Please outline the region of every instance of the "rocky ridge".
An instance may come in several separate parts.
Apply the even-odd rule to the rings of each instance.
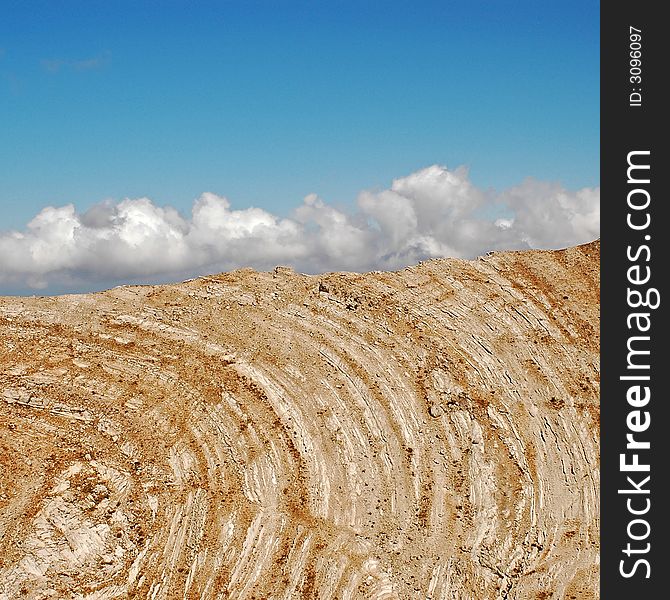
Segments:
[[[121,287],[92,295],[0,298],[0,598],[110,598],[353,599],[501,599],[598,598],[599,573],[599,241],[566,250],[494,253],[473,261],[436,259],[397,272],[341,273],[307,276],[280,267],[266,274],[246,269],[172,285]]]

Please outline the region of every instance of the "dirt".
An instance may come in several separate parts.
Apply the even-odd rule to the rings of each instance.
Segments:
[[[266,274],[246,269],[171,285],[121,287],[92,295],[0,298],[0,599],[84,598],[379,599],[459,599],[598,598],[599,574],[599,241],[567,250],[494,253],[473,261],[433,260],[397,272],[341,273],[308,276],[280,267]]]

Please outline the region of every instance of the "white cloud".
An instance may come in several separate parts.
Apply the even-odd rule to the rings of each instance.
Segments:
[[[86,71],[99,69],[105,66],[109,63],[111,54],[107,51],[103,53],[89,58],[77,60],[66,60],[62,58],[52,58],[40,60],[43,68],[50,73],[57,73],[65,69],[77,71]]]
[[[447,256],[470,258],[490,250],[532,248],[557,248],[590,241],[599,236],[599,188],[585,188],[572,193],[558,184],[527,179],[519,185],[496,194],[473,186],[464,167],[452,171],[440,166],[432,166],[393,181],[389,190],[360,192],[356,212],[346,212],[329,205],[313,193],[306,197],[290,218],[281,218],[257,207],[234,211],[226,198],[207,192],[195,201],[189,219],[170,207],[161,207],[146,198],[101,202],[80,215],[72,205],[44,208],[23,230],[0,233],[0,284],[4,287],[47,289],[53,286],[76,288],[111,285],[127,281],[169,281],[246,266],[267,270],[281,263],[305,271],[396,269],[427,258]]]

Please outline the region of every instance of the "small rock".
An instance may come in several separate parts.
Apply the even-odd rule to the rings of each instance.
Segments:
[[[274,270],[274,274],[273,277],[276,277],[280,275],[291,275],[295,274],[295,272],[293,268],[288,266],[276,266]]]

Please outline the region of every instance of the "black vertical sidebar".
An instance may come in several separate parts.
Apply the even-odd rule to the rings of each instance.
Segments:
[[[670,369],[664,366],[670,354],[670,337],[661,322],[670,298],[667,292],[667,251],[670,232],[665,232],[665,206],[670,200],[667,184],[670,174],[665,136],[670,105],[667,62],[670,31],[661,13],[664,4],[641,0],[637,2],[606,2],[601,5],[601,429],[601,598],[608,600],[620,598],[667,598],[670,548],[666,514],[670,509],[670,423],[667,410]]]

